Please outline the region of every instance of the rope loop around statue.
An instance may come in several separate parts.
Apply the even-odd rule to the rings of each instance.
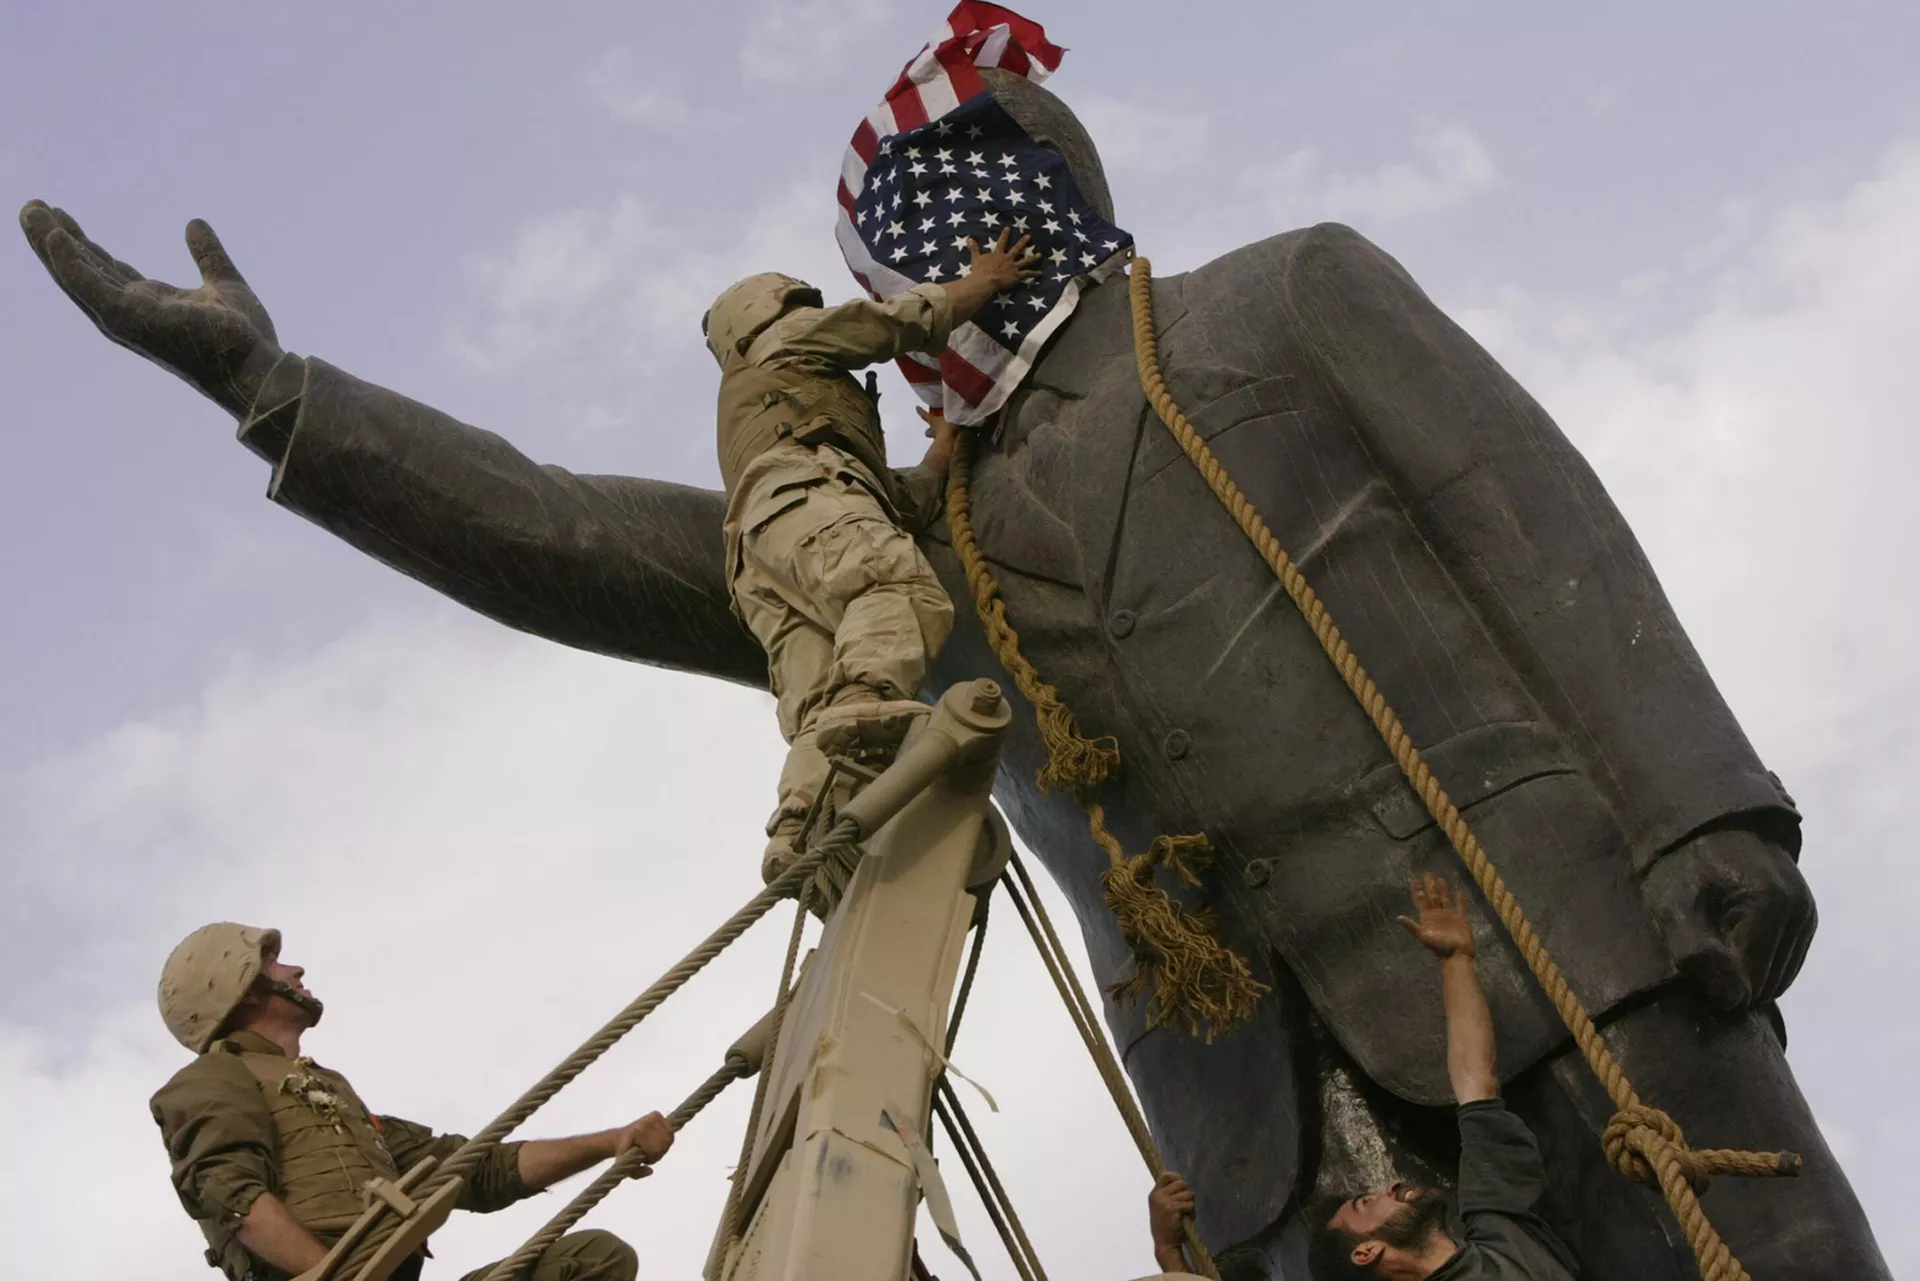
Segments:
[[[1137,367],[1143,392],[1162,423],[1283,587],[1403,773],[1468,870],[1542,990],[1549,997],[1616,1109],[1601,1140],[1609,1162],[1626,1176],[1659,1186],[1688,1238],[1705,1281],[1747,1281],[1749,1275],[1712,1226],[1698,1200],[1713,1175],[1792,1176],[1801,1169],[1796,1154],[1688,1148],[1677,1121],[1639,1098],[1589,1015],[1464,818],[1423,759],[1404,726],[1340,632],[1331,615],[1264,520],[1171,397],[1162,371],[1153,317],[1150,262],[1137,256],[1131,267],[1129,290]]]

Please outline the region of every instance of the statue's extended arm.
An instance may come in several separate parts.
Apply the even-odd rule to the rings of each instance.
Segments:
[[[1589,466],[1539,406],[1493,358],[1428,299],[1397,262],[1352,230],[1329,224],[1261,245],[1292,331],[1309,343],[1380,469],[1428,543],[1489,628],[1489,638],[1522,674],[1556,727],[1609,772],[1595,779],[1620,813],[1653,909],[1684,972],[1709,976],[1710,995],[1730,1006],[1775,996],[1796,973],[1815,924],[1810,894],[1791,857],[1798,849],[1797,817],[1753,752],[1684,632],[1636,539]],[[1743,828],[1742,855],[1730,857],[1702,833]]]
[[[498,437],[326,365],[282,352],[267,314],[205,222],[189,224],[187,242],[203,275],[199,289],[185,290],[147,279],[97,245],[64,213],[33,201],[21,212],[22,229],[56,282],[110,339],[171,370],[236,417],[245,443],[276,466],[270,495],[371,556],[510,626],[584,649],[757,685],[765,683],[765,656],[730,610],[722,560],[722,497],[717,492],[632,478],[582,476],[534,463]]]
[[[723,575],[722,496],[716,491],[625,477],[586,476],[535,464],[503,439],[318,361],[289,356],[276,368],[241,430],[241,440],[276,464],[270,497],[375,558],[507,626],[590,651],[758,685],[765,682],[765,654],[732,612]]]

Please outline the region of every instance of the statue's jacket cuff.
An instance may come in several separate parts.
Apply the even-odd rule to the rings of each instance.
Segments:
[[[273,488],[277,490],[280,471],[287,457],[298,421],[307,381],[308,365],[306,359],[286,352],[270,370],[237,432],[239,442],[275,467]]]

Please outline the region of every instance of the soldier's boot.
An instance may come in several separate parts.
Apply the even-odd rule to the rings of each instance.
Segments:
[[[814,725],[816,742],[820,750],[828,755],[849,755],[865,760],[890,758],[916,720],[931,714],[930,706],[915,700],[886,698],[879,692],[865,685],[849,685],[836,693],[831,703],[817,715]]]
[[[804,816],[782,812],[776,815],[768,830],[769,839],[764,851],[761,869],[764,883],[771,884],[799,854],[797,846],[804,822]]]
[[[805,816],[782,813],[776,815],[769,828],[769,840],[763,855],[762,867],[763,883],[772,884],[804,851],[801,838],[805,825]],[[824,920],[831,904],[837,901],[851,869],[830,863],[817,870],[809,880],[792,892],[792,896],[803,900],[814,915]]]

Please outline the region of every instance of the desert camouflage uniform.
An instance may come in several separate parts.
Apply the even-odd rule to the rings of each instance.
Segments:
[[[826,761],[814,740],[815,721],[825,707],[861,700],[901,700],[913,697],[952,626],[953,605],[912,537],[940,514],[940,478],[917,469],[898,473],[889,468],[875,402],[849,372],[911,351],[939,351],[946,343],[953,315],[945,289],[923,285],[886,302],[853,301],[833,307],[798,307],[780,316],[740,351],[723,353],[719,421],[720,463],[728,497],[725,536],[730,585],[735,608],[766,649],[781,731],[791,745],[768,834],[804,815],[826,775]]]

